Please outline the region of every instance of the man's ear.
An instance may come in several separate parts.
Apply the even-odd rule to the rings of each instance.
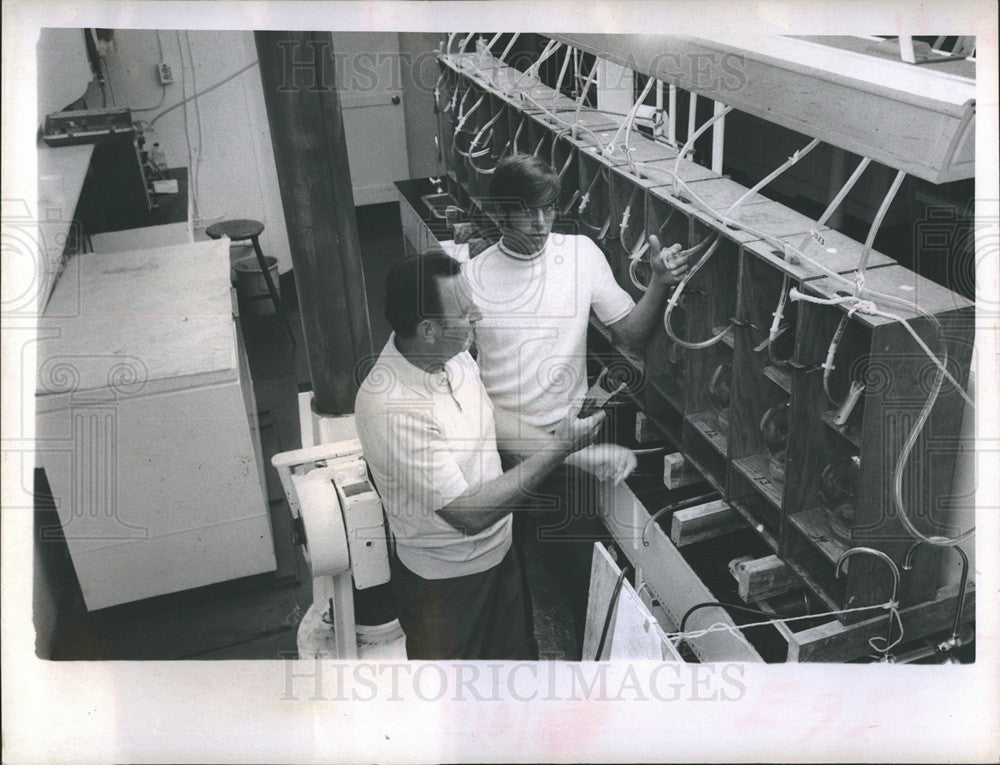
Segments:
[[[440,334],[440,328],[437,322],[427,319],[422,319],[416,328],[416,333],[419,338],[427,344],[432,345],[438,341]]]

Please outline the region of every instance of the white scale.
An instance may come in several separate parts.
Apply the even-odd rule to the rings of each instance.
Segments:
[[[359,440],[348,440],[336,443],[323,444],[277,454],[271,460],[278,472],[313,578],[313,605],[300,626],[300,655],[304,632],[317,631],[319,614],[329,627],[318,626],[321,632],[333,631],[330,651],[318,650],[313,653],[329,653],[339,659],[353,659],[358,657],[358,631],[355,621],[352,584],[360,590],[387,583],[391,578],[382,503],[370,480]],[[392,622],[393,629],[398,632],[398,623]]]

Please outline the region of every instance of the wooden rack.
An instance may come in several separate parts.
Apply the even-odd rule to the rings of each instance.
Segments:
[[[534,152],[564,169],[560,211],[603,248],[618,282],[636,298],[642,293],[629,276],[629,255],[619,240],[625,209],[630,208],[624,240],[628,246],[643,232],[688,247],[709,237],[720,237],[715,253],[689,283],[671,319],[674,336],[694,343],[730,331],[711,347],[689,350],[672,341],[661,322],[641,355],[613,346],[607,333],[595,323],[590,345],[597,363],[629,366],[633,403],[696,468],[732,511],[709,535],[722,540],[712,554],[731,560],[750,550],[751,557],[776,556],[794,584],[806,588],[815,613],[885,603],[889,582],[873,560],[853,558],[843,578],[836,577],[835,564],[846,548],[863,545],[883,551],[900,565],[912,540],[896,516],[891,489],[896,460],[933,376],[933,363],[908,333],[903,318],[939,353],[928,316],[896,309],[897,320],[857,312],[847,318],[830,383],[842,397],[853,373],[868,385],[842,426],[823,386],[822,362],[846,308],[788,300],[789,289],[820,299],[837,298],[844,285],[794,253],[798,251],[853,281],[863,245],[760,194],[754,194],[721,222],[720,215],[748,189],[676,154],[674,147],[635,133],[608,152],[622,119],[582,105],[483,52],[440,55],[443,74],[439,103],[452,104],[441,121],[449,193],[472,214],[482,214],[477,198],[488,190],[489,176],[450,146],[466,151],[472,137],[499,114],[480,142],[482,168],[509,151]],[[708,592],[684,554],[657,525],[655,548],[636,540],[653,511],[631,489],[606,496],[607,526],[656,599],[667,629],[676,629],[682,611]],[[942,324],[951,371],[962,386],[967,380],[974,331],[972,303],[920,277],[878,252],[870,252],[864,277],[867,287],[915,302]],[[946,381],[905,473],[906,506],[916,515],[940,506],[951,488],[963,401]],[[867,639],[885,629],[886,615],[862,612],[824,620],[797,633],[783,625],[775,630],[788,642],[787,660],[846,660],[868,653]],[[938,549],[924,549],[904,578],[899,598],[909,639],[947,628],[957,592],[942,589]],[[857,490],[836,516],[823,505],[822,468],[839,459],[860,467]],[[693,651],[704,660],[760,657],[747,641],[727,633],[705,638]],[[945,534],[954,518],[920,517],[925,534]],[[769,330],[783,292],[787,296],[778,337]],[[649,278],[648,265],[636,265],[641,281]],[[483,99],[473,115],[461,109]],[[671,517],[658,519],[669,530]]]

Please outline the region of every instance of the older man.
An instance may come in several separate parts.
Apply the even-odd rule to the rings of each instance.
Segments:
[[[604,413],[580,420],[571,412],[549,433],[512,428],[497,419],[469,351],[479,314],[458,263],[442,253],[403,259],[389,273],[386,286],[386,316],[394,331],[357,393],[355,415],[364,453],[382,498],[395,541],[396,557],[392,580],[409,659],[531,659],[525,624],[521,574],[517,556],[511,545],[511,511],[533,509],[530,494],[549,472],[596,437]],[[525,457],[517,466],[504,473],[497,449],[498,434],[506,449]]]

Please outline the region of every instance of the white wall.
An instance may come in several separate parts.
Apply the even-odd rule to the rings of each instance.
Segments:
[[[435,59],[429,56],[447,36],[439,33],[399,33],[400,62],[402,81],[410,178],[444,175],[445,169],[444,160],[438,160],[434,139],[437,134],[437,122],[434,112],[433,89],[439,70]]]
[[[38,81],[37,122],[42,125],[47,114],[64,109],[85,93],[92,78],[92,73],[86,52],[84,31],[77,28],[46,28],[41,30],[37,47],[38,61],[37,77]]]
[[[153,122],[148,138],[150,144],[158,141],[170,167],[189,166],[196,202],[195,231],[224,218],[254,218],[266,224],[260,241],[264,253],[278,258],[280,271],[287,271],[292,266],[263,95],[252,31],[115,30],[115,49],[108,58],[107,104],[132,108],[135,118]],[[187,110],[180,106],[158,118],[159,114],[188,96],[217,84],[251,64],[249,68],[216,89],[187,104]],[[174,83],[162,89],[155,76],[155,65],[162,60],[173,69]],[[102,106],[101,92],[93,82],[85,97],[90,108]]]

